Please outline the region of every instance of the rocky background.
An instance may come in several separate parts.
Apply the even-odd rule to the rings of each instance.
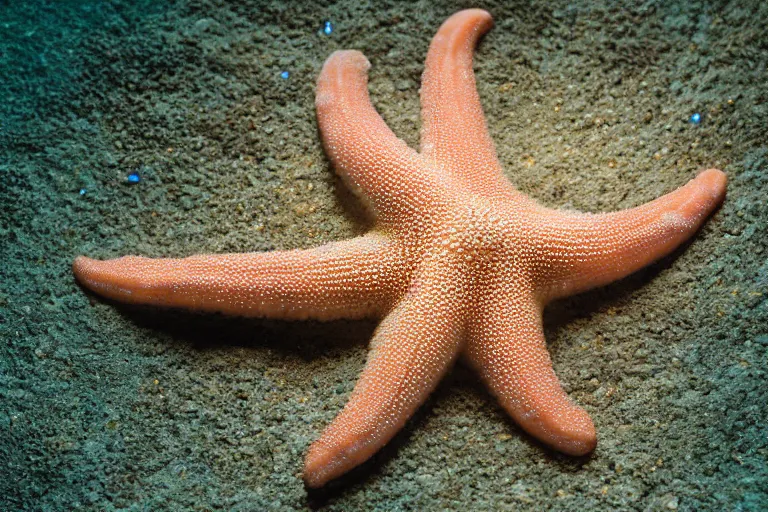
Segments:
[[[765,510],[768,506],[768,251],[768,74],[768,5],[765,1],[636,1],[357,2],[91,1],[0,1],[0,431],[0,509],[5,510],[491,510]],[[507,175],[519,188],[549,206],[599,212],[635,206],[676,188],[705,167],[721,167],[730,177],[727,200],[691,243],[663,261],[612,286],[553,305],[545,315],[547,337],[557,372],[572,397],[592,414],[600,439],[594,455],[578,460],[549,451],[516,428],[466,368],[457,367],[400,435],[374,459],[327,491],[307,494],[300,477],[303,452],[345,403],[363,363],[374,322],[296,323],[235,319],[117,306],[87,294],[75,284],[69,266],[77,254],[106,258],[129,254],[167,256],[307,247],[360,234],[367,228],[358,204],[335,177],[321,148],[314,112],[315,79],[325,58],[337,48],[358,48],[371,60],[371,98],[391,128],[413,146],[418,146],[420,77],[429,41],[443,20],[459,9],[474,6],[489,9],[497,22],[476,53],[476,83]]]

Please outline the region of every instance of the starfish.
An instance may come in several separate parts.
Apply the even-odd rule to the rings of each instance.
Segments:
[[[592,453],[598,440],[590,416],[567,397],[555,375],[543,336],[542,311],[548,302],[620,279],[664,256],[694,234],[725,197],[726,175],[717,169],[706,170],[677,190],[637,208],[602,214],[556,211],[542,206],[514,188],[504,176],[483,116],[472,68],[473,50],[478,40],[492,25],[491,14],[474,8],[453,14],[438,30],[428,52],[421,91],[422,113],[421,152],[411,149],[392,133],[370,103],[367,88],[368,61],[359,51],[337,51],[327,59],[317,80],[317,117],[326,153],[343,180],[364,202],[376,220],[371,231],[363,236],[306,250],[196,256],[180,259],[154,259],[132,256],[103,261],[78,256],[72,267],[79,282],[98,294],[118,301],[255,317],[323,320],[372,317],[384,318],[373,336],[366,366],[345,407],[307,451],[303,475],[307,487],[320,487],[370,458],[398,432],[460,355],[475,370],[503,407],[526,432],[556,450],[576,456]]]

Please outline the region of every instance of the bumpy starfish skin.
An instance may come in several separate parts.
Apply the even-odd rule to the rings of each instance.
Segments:
[[[308,486],[319,487],[365,461],[396,434],[460,354],[474,367],[505,409],[527,432],[559,451],[579,456],[591,452],[596,444],[596,431],[587,413],[569,400],[555,376],[542,333],[542,310],[548,301],[617,280],[664,256],[692,235],[725,196],[726,177],[720,170],[708,169],[684,186],[644,206],[605,215],[551,211],[514,189],[503,174],[484,120],[472,72],[472,51],[479,37],[493,25],[490,15],[483,10],[466,10],[447,19],[434,38],[428,54],[421,93],[423,123],[421,153],[411,149],[391,132],[370,104],[367,91],[368,60],[358,51],[338,51],[328,58],[319,77],[316,104],[325,149],[338,173],[372,210],[376,220],[374,230],[365,236],[312,249],[262,253],[194,256],[182,259],[149,259],[132,256],[106,261],[77,257],[73,270],[81,283],[101,295],[124,302],[168,306],[241,315],[290,319],[384,317],[372,341],[367,364],[345,408],[309,449],[303,475]]]

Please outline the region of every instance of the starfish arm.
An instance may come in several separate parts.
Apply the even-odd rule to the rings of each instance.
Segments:
[[[395,136],[371,104],[367,90],[369,62],[362,53],[355,51],[336,51],[326,61],[318,78],[316,101],[318,122],[325,149],[336,170],[348,186],[378,218],[388,219],[397,218],[413,210],[418,196],[412,190],[429,190],[434,187],[435,175],[426,171],[420,155]]]
[[[320,487],[362,463],[374,454],[394,436],[433,390],[456,356],[461,339],[461,327],[455,310],[459,307],[454,287],[457,279],[436,279],[433,273],[415,281],[408,295],[382,322],[373,338],[367,364],[346,406],[315,443],[311,445],[305,460],[304,479],[308,487]]]
[[[488,197],[508,197],[514,189],[504,176],[496,155],[494,144],[489,134],[477,91],[472,67],[474,47],[481,36],[493,26],[490,13],[479,9],[468,9],[455,14],[445,21],[433,39],[427,56],[421,91],[422,116],[421,151],[424,156],[434,160],[465,187],[468,191]]]
[[[563,390],[552,368],[552,362],[546,348],[542,327],[542,307],[531,292],[511,290],[515,285],[509,281],[493,288],[478,305],[476,316],[469,329],[465,357],[476,370],[503,407],[524,430],[549,446],[571,455],[586,455],[596,447],[596,433],[589,415],[570,400]]]
[[[239,254],[199,255],[181,259],[155,259],[132,256],[103,261],[78,256],[73,265],[74,273],[80,283],[102,296],[125,303],[157,305],[253,317],[330,320],[340,318],[357,318],[379,314],[391,301],[392,289],[402,267],[395,245],[382,235],[370,234],[350,240],[328,244],[312,249]]]
[[[695,233],[710,214],[724,200],[727,179],[724,173],[714,168],[702,172],[687,184],[668,194],[636,208],[605,214],[580,214],[552,211],[544,217],[541,237],[545,240],[541,253],[548,255],[548,271],[541,273],[547,282],[543,287],[545,300],[567,296],[620,279],[667,255]]]

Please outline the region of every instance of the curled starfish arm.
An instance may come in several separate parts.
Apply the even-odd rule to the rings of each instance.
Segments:
[[[457,13],[444,22],[431,43],[422,79],[421,98],[422,112],[421,153],[434,161],[469,191],[487,197],[507,197],[514,189],[504,176],[496,155],[495,147],[489,133],[477,91],[473,69],[473,52],[477,42],[494,24],[489,12],[478,9],[469,9]]]
[[[559,255],[549,262],[550,270],[541,274],[552,284],[545,288],[547,300],[569,295],[607,284],[630,274],[670,253],[695,233],[710,214],[724,200],[727,179],[724,173],[716,169],[710,169],[702,172],[687,184],[668,194],[636,208],[605,214],[578,214],[553,211],[544,219],[543,228],[546,233],[546,252]]]
[[[335,51],[326,61],[318,78],[316,101],[318,122],[326,152],[336,171],[345,181],[348,186],[372,211],[376,216],[386,221],[413,212],[418,196],[413,190],[429,190],[435,180],[433,174],[425,171],[421,163],[421,156],[393,133],[376,111],[370,101],[367,88],[369,63],[363,54],[357,51]]]
[[[504,285],[491,292],[478,309],[478,314],[470,326],[465,353],[466,359],[479,373],[482,379],[510,416],[527,432],[546,444],[562,452],[572,455],[584,455],[593,451],[596,445],[596,434],[594,426],[586,411],[575,405],[567,396],[553,370],[552,363],[545,344],[542,327],[542,307],[529,292],[515,291],[512,295],[504,296]]]
[[[371,234],[342,242],[331,243],[312,249],[239,254],[199,255],[178,259],[156,259],[133,256],[101,261],[81,256],[74,261],[73,270],[78,281],[91,290],[105,297],[127,303],[157,305],[253,317],[329,320],[339,318],[358,318],[377,315],[391,302],[392,284],[397,279],[398,255],[392,243],[382,235]]]
[[[456,357],[461,339],[461,326],[455,316],[456,300],[450,284],[442,286],[438,280],[425,277],[421,283],[412,286],[412,291],[381,323],[372,341],[367,364],[347,404],[337,417],[311,446],[306,457],[303,477],[308,487],[319,487],[362,463],[374,454],[394,436],[433,390]],[[429,314],[431,322],[423,322],[423,316]]]

